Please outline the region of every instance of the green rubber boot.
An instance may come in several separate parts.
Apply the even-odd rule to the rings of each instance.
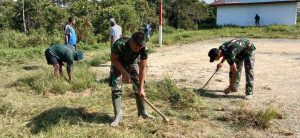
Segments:
[[[147,113],[144,100],[141,98],[139,94],[135,93],[136,103],[138,111],[138,116],[141,116],[145,119],[155,119],[155,117],[153,116],[148,113]]]
[[[116,99],[112,98],[112,100],[114,109],[115,117],[114,121],[111,123],[111,126],[115,127],[119,125],[118,124],[121,122],[123,114],[123,113],[121,105],[121,97],[117,97],[119,98],[114,98]]]

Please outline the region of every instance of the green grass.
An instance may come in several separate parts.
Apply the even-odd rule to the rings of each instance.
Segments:
[[[68,91],[79,92],[86,89],[96,89],[97,85],[95,75],[88,70],[88,66],[79,63],[74,65],[72,74],[73,78],[73,79],[70,83],[66,81],[67,79],[67,74],[65,71],[63,76],[59,79],[55,78],[54,75],[52,66],[41,70],[38,70],[28,75],[21,77],[15,82],[11,85],[19,88],[22,90],[32,90],[37,93],[40,94],[52,93],[57,94],[62,94]]]
[[[17,45],[22,42],[15,43],[11,40],[2,39],[1,41],[5,42],[5,46],[0,44],[0,71],[3,76],[1,79],[0,96],[0,137],[181,137],[195,137],[199,136],[208,137],[218,137],[225,136],[220,132],[215,132],[220,127],[225,127],[231,131],[235,131],[239,125],[244,124],[251,127],[265,129],[272,126],[272,122],[278,115],[277,111],[272,109],[265,109],[257,111],[253,109],[244,110],[240,109],[236,111],[228,110],[221,111],[216,112],[214,108],[222,106],[212,102],[208,103],[206,99],[197,94],[193,90],[187,89],[181,89],[177,87],[175,82],[168,77],[160,81],[152,80],[147,80],[145,91],[148,98],[153,104],[169,117],[171,121],[168,123],[163,123],[159,115],[148,107],[148,111],[158,118],[155,120],[145,120],[137,118],[135,103],[131,85],[124,85],[123,105],[125,112],[125,116],[123,121],[118,128],[113,128],[109,126],[113,116],[113,111],[111,103],[111,92],[106,81],[96,81],[96,73],[90,71],[90,67],[98,65],[109,61],[110,49],[108,43],[101,43],[90,45],[83,43],[79,43],[79,49],[85,50],[86,58],[81,62],[75,62],[72,82],[68,83],[64,77],[60,79],[54,78],[52,66],[46,64],[44,50],[47,46],[43,45],[36,47],[26,45],[22,46]],[[300,38],[300,25],[290,26],[248,27],[244,28],[238,27],[226,27],[214,29],[193,31],[177,30],[170,28],[164,29],[164,45],[184,44],[216,38],[223,37],[273,38]],[[230,123],[224,121],[222,122],[214,119],[222,114],[230,114],[229,120],[235,122],[233,127]],[[154,35],[149,42],[149,48],[151,52],[155,51],[158,40],[157,35]],[[99,80],[106,80],[108,74],[102,73]],[[197,133],[206,133],[205,135],[197,135]],[[64,68],[63,68],[65,76],[68,77]],[[14,45],[11,48],[9,42]],[[34,37],[33,33],[30,37]],[[13,34],[16,32],[9,32]]]
[[[262,38],[286,38],[293,39],[300,38],[300,26],[298,23],[297,25],[291,26],[277,25],[262,27],[222,27],[213,29],[203,30],[195,30],[191,31],[179,29],[178,30],[168,27],[164,27],[163,38],[163,45],[185,44],[195,42],[216,38],[223,37],[231,37]],[[44,56],[44,49],[47,47],[46,44],[35,44],[23,46],[17,46],[25,43],[20,39],[21,42],[15,41],[9,39],[11,35],[16,35],[21,38],[23,38],[22,34],[14,31],[5,31],[0,34],[4,36],[0,40],[0,65],[10,65],[15,63],[18,64],[25,64],[29,59],[36,58]],[[78,44],[78,48],[90,52],[97,51],[98,53],[88,62],[92,66],[96,66],[100,64],[110,60],[109,54],[110,48],[108,42],[98,43],[91,45],[81,42]],[[148,46],[150,52],[154,52],[158,42],[158,35],[154,34],[149,41]],[[46,41],[53,41],[50,43],[60,43],[55,39],[50,38]],[[29,37],[40,36],[35,33],[39,32],[32,32]],[[29,47],[33,45],[36,47]]]
[[[91,66],[96,66],[94,67],[101,65],[99,64],[103,64],[109,61],[110,61],[110,52],[102,52],[98,54],[88,61],[88,64]]]
[[[0,100],[0,120],[3,124],[0,128],[0,137],[100,137],[162,137],[167,136],[165,132],[173,130],[172,125],[163,123],[162,119],[154,112],[148,108],[149,113],[153,114],[159,119],[155,120],[146,120],[137,117],[135,103],[132,90],[125,85],[123,101],[125,111],[125,115],[124,119],[118,128],[113,128],[108,125],[112,120],[113,112],[111,102],[111,97],[110,90],[106,83],[98,83],[98,90],[91,90],[91,96],[84,96],[79,93],[73,96],[67,95],[58,95],[48,96],[37,94],[34,92],[29,92],[24,90],[18,91],[11,89],[7,91],[0,91],[1,95]],[[167,78],[159,82],[148,81],[146,91],[149,96],[149,100],[153,103],[163,112],[171,118],[172,124],[176,124],[184,126],[189,126],[188,123],[194,120],[198,120],[202,117],[197,114],[191,114],[187,112],[196,108],[197,103],[195,101],[191,101],[188,105],[186,99],[198,99],[194,92],[185,90],[179,89],[172,80]],[[151,90],[156,92],[158,95],[160,90],[166,90],[168,97],[163,98],[159,98],[151,96]],[[183,129],[183,133],[189,133],[189,129]],[[173,108],[174,103],[181,108]],[[178,100],[163,100],[165,99],[176,98]],[[174,94],[168,89],[175,90]],[[179,91],[187,94],[179,94],[178,93]],[[160,89],[156,89],[158,85]],[[192,106],[192,107],[187,108],[187,106]]]
[[[222,27],[213,29],[188,31],[179,29],[177,30],[168,28],[168,27],[164,29],[163,36],[163,45],[184,44],[194,42],[203,41],[203,40],[216,38],[223,37],[234,37],[239,38],[243,37],[250,38],[286,38],[293,39],[300,38],[300,25],[298,24],[296,25],[291,26],[279,25],[275,25],[263,27]],[[158,35],[156,34],[151,38],[150,42],[155,46],[157,46],[158,40]]]
[[[1,66],[5,66],[16,65],[25,64],[32,61],[36,60],[41,57],[44,57],[44,50],[47,48],[42,47],[38,47],[32,48],[34,47],[31,47],[27,48],[22,48],[18,49],[14,48],[0,48],[0,64]]]

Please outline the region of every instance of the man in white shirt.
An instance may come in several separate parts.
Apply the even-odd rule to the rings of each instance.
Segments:
[[[117,25],[115,19],[113,18],[112,17],[109,21],[111,25],[110,35],[111,39],[111,48],[113,44],[113,43],[120,38],[121,38],[122,34],[122,29],[120,25],[119,27],[118,23]]]

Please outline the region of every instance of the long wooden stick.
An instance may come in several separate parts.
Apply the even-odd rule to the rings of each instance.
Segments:
[[[212,78],[216,73],[218,70],[216,70],[213,74],[205,84],[202,88],[202,90],[203,90],[205,86],[209,83]]]
[[[162,117],[164,121],[168,122],[170,120],[161,112],[151,103],[150,103],[146,97],[143,97],[144,101],[154,110]]]
[[[143,100],[155,111],[162,117],[164,121],[168,122],[170,120],[160,111],[149,101],[148,100],[146,97],[143,97]],[[131,79],[133,83],[133,85],[134,85],[138,88],[139,88],[137,82],[136,83],[132,77]]]

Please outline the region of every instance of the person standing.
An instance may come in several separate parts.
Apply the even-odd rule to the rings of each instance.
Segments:
[[[121,104],[122,90],[122,86],[123,80],[127,82],[133,83],[133,90],[135,91],[135,96],[138,112],[138,116],[142,116],[144,118],[149,118],[153,119],[154,117],[146,112],[145,103],[143,97],[145,97],[144,86],[144,82],[145,78],[148,53],[146,47],[145,37],[144,33],[140,32],[135,32],[137,33],[132,34],[131,38],[127,38],[125,37],[117,40],[113,45],[111,49],[111,60],[112,66],[110,72],[110,85],[112,93],[112,100],[114,109],[115,117],[114,121],[111,124],[111,126],[117,126],[121,121],[123,114]],[[138,59],[140,59],[140,65],[138,65]],[[139,84],[135,86],[134,84]]]
[[[112,18],[109,20],[111,27],[110,33],[111,41],[111,48],[113,44],[113,43],[120,38],[121,38],[122,34],[122,27],[117,24],[114,18]]]
[[[67,73],[69,78],[68,79],[69,83],[72,79],[72,74],[71,76],[73,63],[74,59],[76,61],[82,60],[84,56],[84,54],[82,51],[78,51],[72,50],[74,49],[69,46],[65,45],[55,45],[50,47],[45,50],[45,55],[47,62],[49,65],[53,65],[54,69],[54,74],[57,79],[62,76],[62,70],[63,62],[66,62],[67,64]]]
[[[65,33],[64,31],[65,37],[65,45],[66,45],[70,46],[76,50],[77,50],[76,44],[77,40],[77,38],[76,33],[74,28],[75,22],[75,20],[73,16],[70,16],[69,18],[69,22],[65,27]]]
[[[144,31],[146,38],[147,43],[150,39],[150,37],[152,33],[152,29],[150,24],[149,23],[145,23],[144,26]]]
[[[222,44],[219,48],[220,49],[215,48],[211,49],[208,54],[210,58],[210,62],[213,62],[222,58],[221,62],[217,65],[217,70],[219,70],[222,66],[224,61],[226,60],[230,66],[229,79],[229,83],[230,81],[229,87],[224,90],[224,94],[229,94],[231,92],[237,92],[239,86],[241,74],[243,63],[245,64],[246,86],[246,94],[245,99],[252,99],[253,97],[253,90],[254,74],[253,72],[255,60],[255,52],[256,48],[252,42],[249,41],[251,40],[245,39],[233,39]]]
[[[260,17],[257,13],[255,17],[255,22],[256,26],[260,26]]]

